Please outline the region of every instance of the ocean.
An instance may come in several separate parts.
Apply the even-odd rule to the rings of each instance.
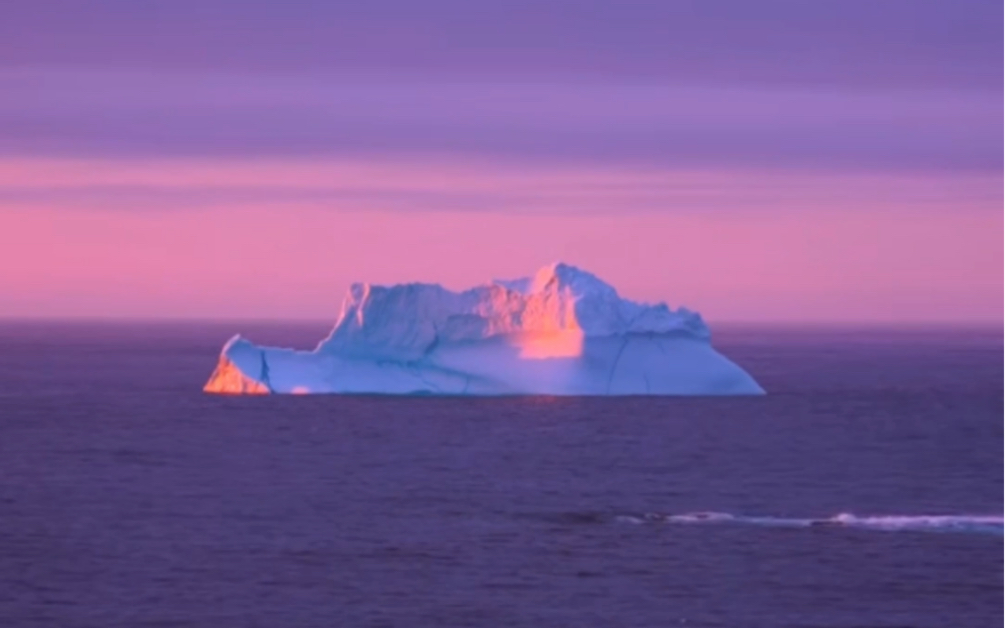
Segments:
[[[338,396],[220,397],[200,392],[224,341],[237,331],[258,342],[308,348],[327,331],[323,323],[0,323],[0,623],[1,627],[450,627],[454,626],[601,627],[1001,627],[1003,620],[1003,340],[1001,330],[713,328],[714,344],[762,383],[768,396],[737,398],[485,398]]]

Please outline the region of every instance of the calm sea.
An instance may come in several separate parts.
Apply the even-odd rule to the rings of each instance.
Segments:
[[[199,392],[225,339],[238,330],[256,341],[308,347],[326,331],[324,325],[7,323],[0,325],[0,626],[107,627],[519,626],[538,627],[1000,627],[1003,620],[1003,341],[1001,331],[717,329],[716,344],[770,391],[765,398],[563,398],[215,397]]]

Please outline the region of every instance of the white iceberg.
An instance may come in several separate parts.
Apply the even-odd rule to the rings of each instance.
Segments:
[[[528,278],[493,282],[461,292],[450,291],[437,284],[405,284],[388,287],[357,284],[351,286],[334,329],[312,352],[257,346],[237,335],[224,346],[217,367],[204,388],[205,392],[233,394],[298,393],[349,393],[473,395],[744,395],[765,393],[752,377],[710,346],[710,331],[699,315],[684,308],[672,311],[665,304],[647,305],[620,298],[615,289],[591,274],[562,263],[547,266]]]

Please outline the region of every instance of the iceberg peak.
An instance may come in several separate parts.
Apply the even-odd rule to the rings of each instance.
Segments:
[[[539,269],[532,276],[511,280],[499,280],[493,282],[526,295],[550,290],[557,291],[567,290],[576,296],[582,296],[592,293],[604,294],[615,299],[618,295],[614,288],[591,273],[561,262],[555,262]]]
[[[540,269],[530,276],[511,280],[499,280],[460,292],[450,291],[437,284],[409,283],[387,287],[353,283],[344,301],[339,318],[331,334],[318,346],[318,350],[345,354],[376,355],[386,358],[416,359],[441,342],[477,341],[500,335],[527,333],[577,332],[589,338],[634,333],[679,334],[707,340],[710,333],[700,316],[685,309],[672,311],[665,304],[649,305],[622,299],[614,288],[590,273],[563,263],[556,263]]]

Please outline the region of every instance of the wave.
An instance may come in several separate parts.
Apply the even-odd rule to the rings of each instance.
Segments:
[[[621,515],[614,517],[614,522],[638,524],[716,525],[729,524],[752,525],[772,527],[809,528],[814,527],[826,528],[830,527],[890,531],[963,532],[1003,535],[1003,517],[999,515],[896,515],[860,516],[849,513],[841,513],[827,518],[802,518],[737,515],[721,512],[693,512],[678,514],[664,514],[651,512],[639,515]]]

